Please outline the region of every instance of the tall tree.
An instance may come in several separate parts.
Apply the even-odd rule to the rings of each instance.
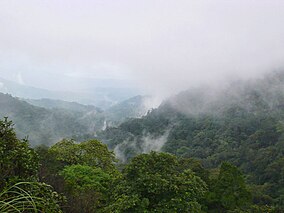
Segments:
[[[49,150],[50,153],[54,155],[57,160],[61,162],[65,165],[79,164],[86,165],[94,167],[98,167],[106,171],[110,172],[115,169],[114,162],[116,161],[115,156],[113,152],[108,150],[107,146],[99,141],[94,139],[79,143],[76,143],[74,140],[65,139],[53,145]]]

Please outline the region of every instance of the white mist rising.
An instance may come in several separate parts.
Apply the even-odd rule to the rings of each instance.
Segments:
[[[145,136],[143,136],[142,140],[143,142],[141,146],[142,149],[142,153],[149,153],[151,151],[160,151],[161,149],[167,141],[167,139],[169,134],[169,130],[162,135],[158,137],[154,137],[149,134]]]
[[[148,153],[152,151],[161,151],[162,148],[167,141],[167,140],[170,130],[167,130],[163,135],[156,137],[150,134],[144,134],[142,138],[138,139],[136,138],[133,140],[126,140],[119,144],[114,148],[114,152],[117,158],[123,163],[127,161],[127,154],[126,152],[128,148],[132,149],[133,150],[137,153]]]
[[[247,111],[254,111],[253,108],[257,106],[256,101],[257,101],[269,110],[273,110],[279,104],[279,95],[284,94],[284,70],[280,71],[280,70],[266,73],[250,79],[243,79],[237,78],[235,79],[229,78],[221,84],[210,84],[186,90],[175,95],[166,100],[163,104],[167,104],[184,115],[193,116],[204,114],[219,114],[226,110],[229,106],[237,106]]]

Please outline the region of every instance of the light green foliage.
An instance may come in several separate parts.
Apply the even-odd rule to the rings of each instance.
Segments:
[[[114,164],[115,160],[114,153],[108,150],[107,146],[96,140],[91,140],[80,143],[77,143],[73,140],[64,139],[51,147],[46,154],[43,149],[41,153],[49,157],[48,161],[53,163],[44,163],[45,171],[46,176],[44,178],[48,180],[67,196],[68,200],[68,206],[67,211],[75,213],[76,212],[95,212],[97,211],[106,205],[108,190],[112,182],[119,174]]]
[[[50,153],[54,155],[57,160],[62,162],[66,165],[78,164],[87,165],[93,167],[98,167],[106,171],[110,172],[115,169],[114,165],[115,159],[114,153],[108,150],[107,146],[96,140],[91,140],[80,143],[76,143],[76,142],[72,140],[65,139],[52,146],[49,150]]]
[[[87,189],[92,189],[98,191],[106,191],[106,187],[108,184],[108,182],[111,178],[111,176],[103,171],[101,168],[94,168],[89,166],[81,165],[72,165],[70,166],[66,166],[61,173],[59,174],[63,176],[66,182],[66,185],[72,187],[72,190],[81,190],[83,191]]]
[[[66,192],[70,195],[68,200],[77,205],[73,206],[72,212],[95,212],[105,204],[107,191],[110,184],[112,178],[110,174],[108,174],[101,169],[83,165],[73,165],[69,166],[66,166],[60,174],[64,177],[66,188]]]
[[[175,156],[164,153],[151,152],[150,154],[142,154],[134,158],[126,167],[123,172],[123,177],[112,194],[112,202],[109,208],[115,212],[201,212],[201,206],[200,201],[203,197],[206,191],[206,184],[190,170],[181,170],[178,160]]]

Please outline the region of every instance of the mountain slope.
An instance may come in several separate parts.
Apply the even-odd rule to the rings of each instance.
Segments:
[[[69,101],[75,101],[83,104],[92,105],[98,106],[99,108],[106,109],[122,101],[132,97],[138,94],[138,91],[132,88],[116,88],[109,85],[97,87],[94,85],[87,89],[73,92],[59,91],[54,91],[38,88],[33,87],[25,85],[19,84],[15,82],[0,78],[0,92],[12,94],[14,96],[27,99],[43,99],[41,98],[49,99]]]
[[[11,96],[6,94],[0,93],[0,117],[7,117],[15,123],[15,128],[18,136],[22,138],[28,136],[30,141],[32,145],[41,144],[51,144],[59,140],[64,137],[70,137],[73,135],[84,134],[89,131],[89,127],[81,122],[78,118],[80,118],[80,113],[72,112],[64,110],[50,110],[39,107],[34,106],[27,103]]]
[[[136,96],[118,103],[103,111],[97,107],[90,105],[86,105],[80,104],[76,102],[71,102],[59,100],[47,99],[21,99],[35,106],[42,107],[46,109],[52,110],[63,111],[68,111],[72,113],[76,113],[81,115],[80,121],[83,123],[95,132],[96,131],[104,129],[109,126],[117,126],[127,120],[133,118],[137,118],[141,117],[146,114],[149,109],[149,103],[151,100],[151,98],[147,96]]]
[[[149,109],[148,105],[147,107],[147,101],[151,98],[147,96],[143,96],[139,95],[118,103],[106,110],[103,113],[106,119],[110,124],[110,125],[115,126],[122,123],[130,118],[137,118],[141,117],[146,114]]]
[[[22,99],[25,101],[35,106],[41,107],[49,109],[63,109],[80,112],[91,112],[98,113],[102,112],[102,110],[92,105],[86,105],[80,104],[76,102],[71,102],[60,100],[56,100],[44,98],[40,99]]]
[[[258,80],[233,82],[222,88],[200,88],[183,92],[167,100],[158,108],[140,119],[133,119],[122,124],[117,128],[110,128],[99,134],[100,139],[109,145],[122,160],[126,160],[137,154],[151,149],[169,152],[177,155],[201,159],[206,167],[215,168],[223,161],[230,161],[242,169],[247,175],[248,180],[257,185],[266,193],[276,202],[282,202],[284,189],[284,75],[284,71],[270,74]]]

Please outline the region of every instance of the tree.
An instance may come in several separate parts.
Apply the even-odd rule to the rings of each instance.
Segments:
[[[7,117],[5,117],[4,120],[0,120],[0,189],[7,183],[11,181],[24,180],[35,180],[36,178],[39,165],[38,162],[38,157],[34,150],[30,148],[26,139],[20,140],[16,137],[16,134],[14,130],[12,121],[9,121]]]
[[[106,202],[106,194],[110,184],[112,177],[111,175],[106,173],[100,168],[96,168],[84,165],[73,165],[69,166],[66,166],[60,174],[64,178],[65,182],[65,190],[69,197],[69,202],[72,206],[72,212],[97,212],[97,210],[104,206]]]
[[[59,204],[63,201],[63,197],[53,191],[52,187],[44,183],[37,182],[38,177],[37,175],[39,164],[38,156],[34,150],[30,148],[26,139],[20,140],[17,138],[14,130],[12,121],[8,121],[8,118],[4,118],[4,120],[0,120],[0,212],[61,212]]]
[[[115,156],[113,152],[108,150],[107,146],[99,141],[94,139],[95,140],[84,141],[86,142],[76,143],[74,140],[64,139],[63,140],[50,147],[49,152],[54,155],[57,160],[63,163],[63,165],[69,165],[78,164],[87,165],[93,167],[99,167],[105,171],[112,172],[115,168],[114,164],[115,160]]]
[[[106,205],[107,194],[107,190],[112,181],[119,173],[115,167],[115,157],[113,152],[109,151],[106,145],[96,140],[91,140],[80,143],[77,143],[73,140],[65,139],[50,147],[47,153],[43,148],[39,149],[41,155],[48,158],[44,164],[43,174],[48,175],[43,178],[46,180],[51,180],[50,184],[54,185],[57,189],[65,194],[68,200],[68,207],[65,209],[69,212],[96,212],[104,206]]]
[[[126,167],[123,172],[123,176],[112,193],[111,203],[107,209],[112,212],[201,212],[201,206],[200,202],[206,191],[206,185],[202,179],[197,176],[190,170],[180,170],[178,159],[173,155],[162,153],[151,152],[150,154],[141,154],[134,158]]]
[[[221,166],[219,175],[217,179],[212,180],[210,192],[208,194],[209,209],[212,212],[226,212],[227,210],[231,210],[240,209],[248,207],[251,203],[251,194],[246,186],[244,178],[238,168],[228,162],[224,162]]]

